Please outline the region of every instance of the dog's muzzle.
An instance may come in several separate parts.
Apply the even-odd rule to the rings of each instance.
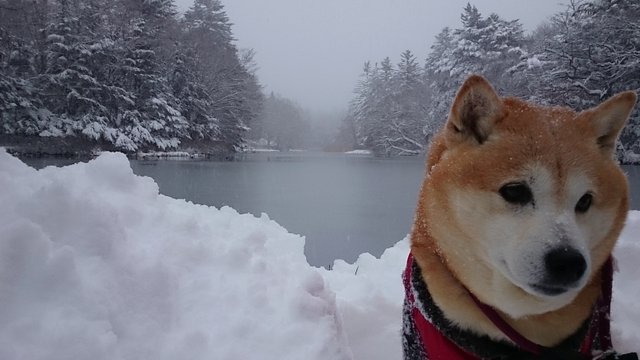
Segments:
[[[586,271],[587,267],[587,263],[583,255],[578,251],[571,247],[564,246],[557,248],[551,250],[544,255],[544,276],[542,282],[538,283],[530,284],[532,288],[539,292],[549,296],[554,296],[562,294],[578,286]]]

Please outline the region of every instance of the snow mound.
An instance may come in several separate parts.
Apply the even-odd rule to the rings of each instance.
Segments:
[[[379,360],[398,359],[402,358],[401,332],[402,306],[405,291],[400,276],[404,270],[409,249],[409,242],[408,238],[399,242],[394,246],[386,250],[379,259],[367,253],[360,255],[355,264],[348,264],[342,260],[336,260],[331,271],[322,269],[324,277],[331,289],[336,292],[339,309],[343,319],[344,328],[355,359]]]
[[[329,290],[319,272],[308,265],[303,254],[304,238],[291,234],[264,215],[260,218],[239,214],[231,208],[214,209],[159,195],[157,185],[149,178],[135,176],[123,154],[104,154],[89,163],[60,168],[31,169],[0,149],[0,281],[0,359],[351,359],[337,311],[334,293]]]
[[[616,349],[622,352],[640,352],[640,288],[637,283],[640,278],[640,268],[638,264],[640,257],[640,211],[631,211],[628,216],[627,223],[614,252],[616,263],[617,271],[614,275],[612,311],[612,335]]]
[[[123,155],[107,153],[88,163],[59,168],[32,169],[0,149],[0,311],[0,359],[107,359],[111,360],[166,359],[244,359],[401,360],[401,326],[403,290],[400,276],[410,248],[406,238],[387,250],[379,259],[363,253],[353,265],[337,259],[331,270],[311,267],[303,256],[304,239],[285,230],[265,215],[259,218],[240,214],[230,208],[217,209],[159,195],[157,186],[151,178],[135,176]],[[632,212],[615,253],[620,271],[615,276],[612,320],[615,344],[623,351],[637,351],[640,340],[640,289],[636,283],[640,270],[635,264],[640,257],[640,212]]]

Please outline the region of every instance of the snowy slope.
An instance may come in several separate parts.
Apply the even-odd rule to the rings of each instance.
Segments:
[[[386,251],[379,260],[365,253],[352,265],[338,260],[331,271],[310,267],[303,254],[304,238],[289,233],[266,216],[241,215],[229,208],[216,209],[158,195],[158,186],[149,178],[134,176],[124,155],[106,154],[86,164],[35,171],[0,149],[0,354],[0,359],[308,359],[401,359],[400,330],[402,291],[400,276],[409,246],[406,239]],[[625,349],[632,349],[640,341],[640,307],[636,305],[639,293],[634,281],[640,274],[634,259],[640,259],[640,248],[632,238],[640,233],[640,213],[632,213],[618,252],[622,274],[618,274],[614,296],[614,326],[618,343]]]
[[[614,345],[622,351],[640,352],[640,266],[638,266],[640,259],[640,211],[632,211],[629,215],[623,234],[617,245],[615,252],[618,272],[614,276],[614,282],[612,312],[612,333],[614,341]]]

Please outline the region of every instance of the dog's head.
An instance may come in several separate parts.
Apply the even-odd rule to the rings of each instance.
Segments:
[[[538,314],[558,309],[570,303],[592,278],[609,256],[623,226],[628,208],[628,191],[625,176],[613,159],[616,140],[636,101],[635,92],[625,92],[617,95],[595,108],[578,113],[566,108],[553,108],[536,106],[517,99],[499,97],[488,82],[479,76],[472,76],[461,87],[454,101],[447,123],[432,147],[428,164],[428,174],[420,200],[425,210],[425,222],[439,254],[453,274],[481,300],[514,317]]]

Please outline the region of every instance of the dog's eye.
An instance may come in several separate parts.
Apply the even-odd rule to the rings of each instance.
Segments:
[[[499,192],[503,199],[512,204],[525,205],[533,201],[533,195],[530,189],[527,184],[523,183],[508,183],[500,188]]]
[[[575,211],[579,213],[584,213],[588,211],[592,203],[593,197],[594,196],[590,193],[585,193],[579,200],[576,205],[575,207]]]

